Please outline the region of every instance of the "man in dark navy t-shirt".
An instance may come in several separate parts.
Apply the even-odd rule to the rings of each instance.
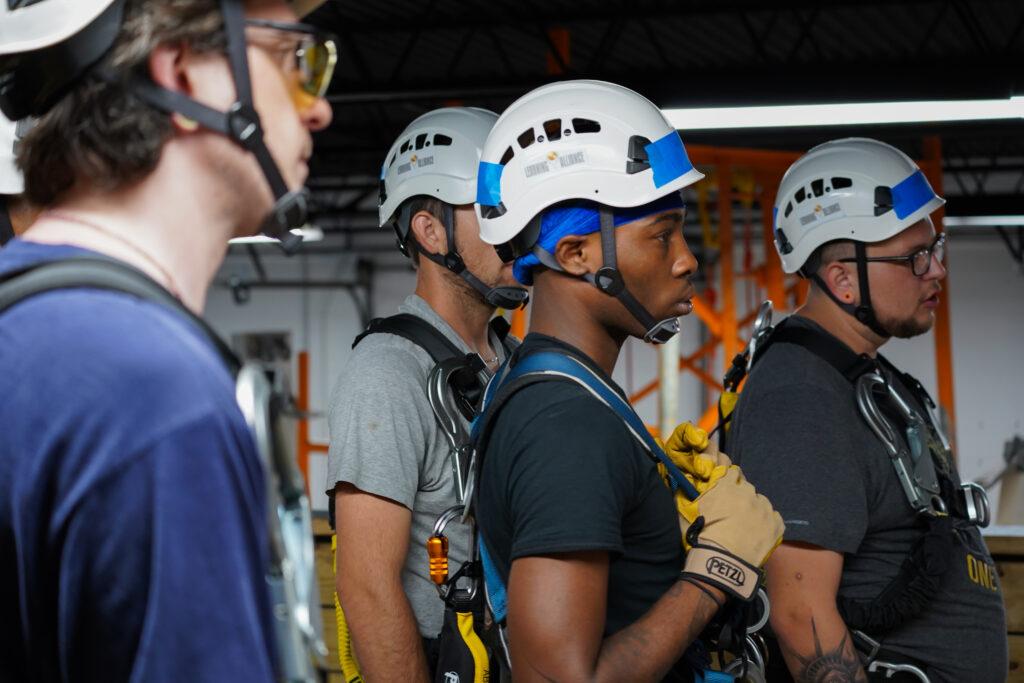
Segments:
[[[51,291],[22,300],[0,313],[0,602],[5,609],[0,625],[0,681],[275,681],[275,633],[268,589],[267,484],[254,441],[236,402],[233,378],[211,339],[183,312],[118,292],[82,288]],[[32,226],[0,252],[0,280],[37,264],[82,256],[103,257],[133,266],[198,315],[230,238],[262,231],[278,237],[304,219],[299,195],[311,149],[311,132],[326,126],[332,114],[321,96],[330,78],[329,59],[301,71],[296,56],[327,49],[324,42],[295,21],[318,2],[199,0],[156,3],[139,0],[39,0],[6,7],[0,49],[0,109],[11,121],[34,116],[37,122],[17,150],[26,200],[43,211]],[[235,110],[230,128],[225,112]]]

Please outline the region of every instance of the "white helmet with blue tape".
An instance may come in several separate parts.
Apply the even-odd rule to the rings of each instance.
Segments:
[[[944,204],[945,200],[937,196],[915,162],[900,150],[883,142],[866,138],[845,138],[824,143],[813,148],[793,164],[783,177],[775,202],[775,245],[786,273],[798,272],[816,248],[840,238],[872,244],[890,238],[933,212]]]
[[[838,300],[816,273],[801,273],[812,280],[842,308],[883,337],[892,336],[878,323],[871,305],[864,245],[889,239],[923,219],[944,205],[945,200],[936,194],[915,162],[899,149],[880,141],[866,138],[845,138],[824,143],[813,148],[793,164],[783,177],[775,202],[774,242],[786,273],[799,273],[815,249],[835,240],[849,240],[854,242],[859,273],[860,303],[856,306]]]
[[[578,80],[553,83],[537,88],[515,101],[501,116],[484,144],[478,176],[477,209],[483,241],[494,245],[505,262],[532,252],[545,267],[558,268],[547,253],[536,245],[544,210],[568,200],[586,200],[611,209],[601,209],[601,235],[615,230],[612,209],[644,206],[677,192],[705,177],[691,163],[678,133],[657,106],[641,95],[623,86],[597,80]],[[630,293],[615,265],[614,239],[605,241],[604,267],[590,278],[599,289],[619,299],[645,327],[647,341],[664,342],[679,330],[676,319],[656,321]]]
[[[481,239],[496,246],[511,241],[541,210],[567,199],[586,199],[614,207],[633,207],[646,204],[694,183],[705,177],[691,165],[677,132],[657,106],[638,93],[619,85],[591,79],[552,83],[533,90],[514,102],[500,117],[484,146],[478,179],[477,209],[481,222]]]

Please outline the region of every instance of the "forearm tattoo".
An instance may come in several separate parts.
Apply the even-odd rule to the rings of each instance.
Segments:
[[[812,655],[804,656],[788,647],[789,653],[798,665],[794,672],[796,683],[866,683],[867,678],[864,672],[858,655],[847,632],[836,647],[831,649],[824,649],[817,633],[815,621],[812,616],[811,625],[814,642],[814,651]]]

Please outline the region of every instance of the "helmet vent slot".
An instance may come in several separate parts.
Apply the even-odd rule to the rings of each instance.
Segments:
[[[519,146],[524,149],[536,142],[536,137],[533,128],[531,127],[520,134],[517,139]]]
[[[544,122],[543,127],[548,140],[551,141],[555,141],[560,139],[562,135],[562,125],[560,119],[553,119]]]
[[[572,128],[576,134],[595,133],[600,132],[601,128],[600,124],[596,121],[589,119],[576,118],[572,119]]]
[[[852,187],[853,183],[850,178],[842,177],[833,177],[831,179],[832,189],[843,189],[847,188]]]
[[[435,134],[433,138],[433,144],[436,146],[451,146],[453,142],[452,138],[446,135],[440,134]]]
[[[505,166],[514,156],[514,151],[512,147],[513,146],[509,146],[501,158],[499,162],[501,166]]]

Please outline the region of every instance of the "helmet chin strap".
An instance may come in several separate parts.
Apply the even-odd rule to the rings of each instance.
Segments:
[[[831,290],[816,272],[809,276],[829,298],[841,309],[849,314],[883,338],[888,338],[893,335],[883,327],[875,314],[871,301],[866,258],[866,245],[862,242],[854,242],[860,300],[860,304],[856,305],[841,301]]]
[[[513,310],[526,305],[529,300],[529,291],[523,287],[511,286],[490,287],[476,276],[468,269],[455,244],[454,227],[454,212],[451,204],[441,201],[442,213],[441,221],[444,226],[448,245],[448,252],[444,255],[432,253],[420,248],[420,255],[458,275],[483,297],[486,302],[493,307]],[[407,239],[415,240],[411,227],[410,207],[406,204],[400,211],[399,224],[405,228]],[[408,256],[403,239],[399,236],[399,248]]]
[[[227,51],[238,100],[225,112],[217,111],[190,98],[179,92],[167,90],[140,76],[128,76],[127,82],[134,94],[152,106],[169,114],[178,113],[191,119],[208,129],[222,134],[253,154],[275,198],[274,205],[261,224],[259,232],[279,240],[286,253],[294,253],[302,241],[302,237],[289,232],[306,224],[308,209],[308,194],[305,188],[293,191],[289,190],[266,145],[259,115],[254,108],[246,47],[243,4],[236,0],[219,0],[227,38]],[[115,84],[126,84],[126,77],[109,69],[98,71],[100,78]]]
[[[601,291],[618,299],[645,330],[644,341],[659,344],[665,343],[679,332],[679,318],[673,317],[657,321],[631,293],[625,285],[621,272],[617,268],[617,256],[615,239],[614,216],[610,210],[602,206],[599,211],[600,215],[600,233],[602,249],[602,267],[593,275],[588,273],[584,277]]]

